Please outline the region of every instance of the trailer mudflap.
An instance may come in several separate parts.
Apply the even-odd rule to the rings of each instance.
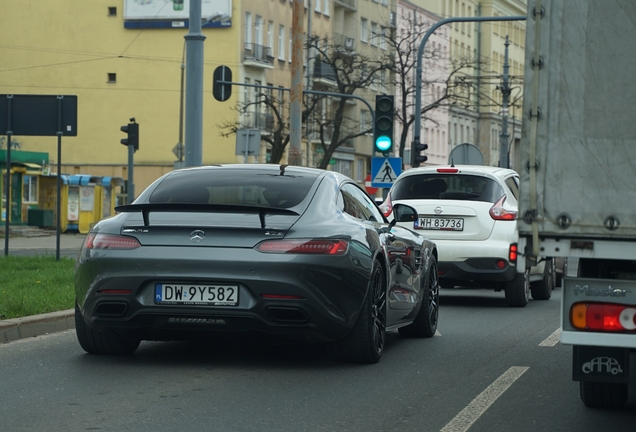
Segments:
[[[617,383],[625,383],[629,382],[630,372],[630,350],[627,348],[623,348],[596,346],[587,346],[575,345],[573,348],[573,381],[583,381]]]

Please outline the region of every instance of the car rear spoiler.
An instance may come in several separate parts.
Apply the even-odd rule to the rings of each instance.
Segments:
[[[288,215],[297,216],[300,214],[292,210],[269,207],[241,205],[203,204],[165,203],[148,204],[133,204],[123,205],[115,207],[115,211],[128,213],[135,212],[141,212],[143,217],[144,226],[149,226],[149,212],[192,212],[205,213],[210,212],[233,213],[251,213],[258,214],[262,229],[265,229],[265,214],[280,215]]]

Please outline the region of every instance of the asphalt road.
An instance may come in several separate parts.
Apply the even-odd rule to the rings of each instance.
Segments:
[[[330,361],[320,347],[219,342],[215,343],[143,342],[136,354],[126,357],[93,356],[83,353],[72,331],[25,339],[0,345],[0,429],[8,431],[69,431],[90,430],[123,431],[456,431],[633,431],[636,418],[636,395],[631,394],[627,408],[619,410],[594,410],[583,407],[578,395],[578,384],[570,380],[571,348],[558,342],[560,289],[549,301],[532,301],[525,309],[507,308],[502,294],[484,290],[442,290],[439,335],[430,339],[402,339],[396,332],[389,335],[386,351],[379,365],[342,364]]]

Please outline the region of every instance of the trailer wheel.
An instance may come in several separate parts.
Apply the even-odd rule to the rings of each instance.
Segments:
[[[623,406],[627,402],[628,396],[628,384],[622,383],[592,382],[586,382],[580,381],[580,396],[585,406],[592,408],[618,408]]]
[[[531,295],[534,300],[547,300],[551,298],[552,291],[555,286],[555,262],[554,258],[549,258],[545,260],[543,279],[530,284]]]

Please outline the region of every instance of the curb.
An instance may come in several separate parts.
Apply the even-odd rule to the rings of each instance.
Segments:
[[[32,337],[73,329],[75,329],[74,313],[74,309],[67,310],[31,316],[0,321],[0,343],[5,343],[25,338]]]

